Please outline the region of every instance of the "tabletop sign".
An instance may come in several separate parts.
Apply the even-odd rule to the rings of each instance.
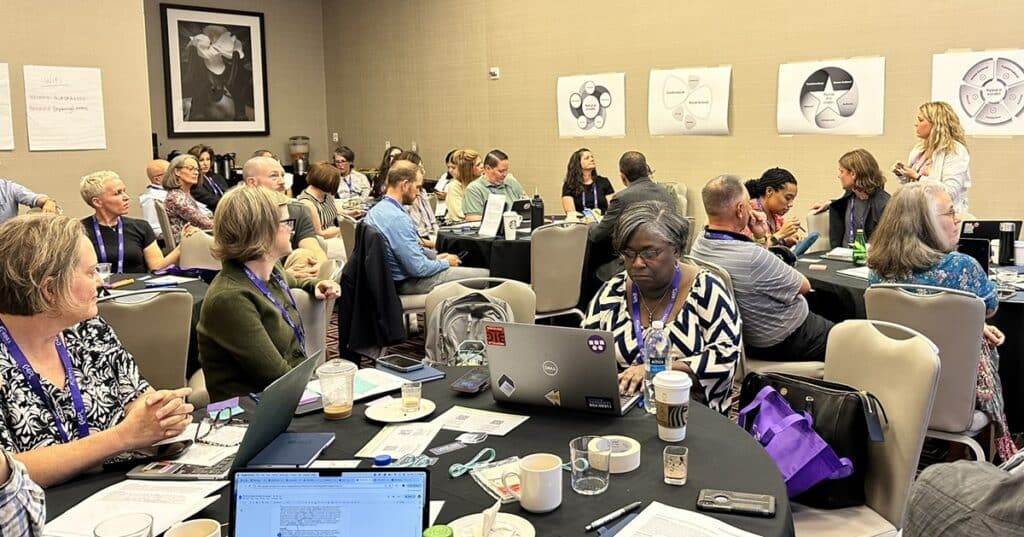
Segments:
[[[483,214],[483,220],[478,232],[478,236],[492,238],[496,236],[501,223],[502,216],[505,209],[506,196],[497,194],[490,194],[487,201]]]

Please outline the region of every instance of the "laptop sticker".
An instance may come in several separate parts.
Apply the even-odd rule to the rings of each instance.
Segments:
[[[542,363],[542,369],[543,373],[547,375],[552,377],[557,375],[559,371],[558,365],[552,361],[549,360]]]
[[[503,374],[498,380],[497,385],[498,389],[507,397],[511,397],[514,392],[515,392],[516,388],[515,384],[512,379],[507,376]]]
[[[610,411],[614,409],[613,401],[609,398],[604,397],[586,396],[585,399],[585,404],[587,409],[598,410],[606,410]]]
[[[976,223],[968,222],[964,222],[963,225],[963,233],[968,234],[973,234],[974,232],[974,228],[975,228],[977,224]]]
[[[595,353],[603,353],[607,347],[607,343],[604,338],[600,336],[595,334],[590,336],[587,341],[587,344],[590,350]]]
[[[505,327],[485,326],[486,341],[489,346],[506,346]]]
[[[561,406],[560,391],[556,389],[554,389],[545,394],[545,399],[549,401],[552,405],[557,406]]]

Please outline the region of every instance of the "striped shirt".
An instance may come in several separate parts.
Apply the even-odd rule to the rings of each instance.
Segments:
[[[329,194],[324,194],[324,201],[320,201],[306,189],[296,197],[299,200],[306,200],[312,202],[317,212],[321,226],[321,230],[330,227],[338,226],[338,213],[334,197]]]
[[[709,239],[702,232],[694,243],[691,253],[694,257],[718,264],[728,272],[732,280],[735,297],[740,313],[744,343],[753,347],[766,348],[780,343],[802,325],[808,314],[808,306],[805,299],[799,292],[803,282],[803,276],[766,249],[740,234],[726,233],[737,240],[725,240]]]
[[[29,478],[28,472],[23,464],[17,461],[8,453],[4,452],[0,456],[5,457],[10,471],[10,475],[7,481],[0,486],[0,535],[7,537],[42,537],[45,519],[45,498],[43,490]]]

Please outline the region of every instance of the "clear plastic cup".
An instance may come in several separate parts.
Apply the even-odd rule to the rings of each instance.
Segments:
[[[345,419],[351,416],[354,402],[354,378],[358,368],[354,363],[338,359],[334,359],[326,362],[317,369],[317,373],[320,383],[322,400],[325,418],[329,420]]]

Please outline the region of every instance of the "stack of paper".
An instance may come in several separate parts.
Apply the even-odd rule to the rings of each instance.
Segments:
[[[626,526],[617,533],[617,537],[645,537],[655,535],[675,535],[697,537],[756,537],[755,534],[739,529],[711,517],[683,509],[668,506],[654,501]]]
[[[827,259],[841,261],[847,261],[852,262],[853,255],[853,251],[851,248],[837,247],[821,256]]]

